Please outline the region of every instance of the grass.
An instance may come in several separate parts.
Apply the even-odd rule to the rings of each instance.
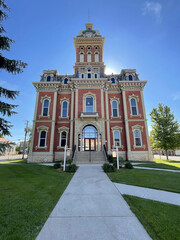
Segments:
[[[8,159],[10,160],[0,161],[0,164],[11,163],[27,163],[27,159],[22,159],[14,160]]]
[[[67,186],[73,175],[74,174],[68,173],[59,172],[51,167],[35,165],[25,164],[14,165],[8,164],[0,165],[0,237],[1,240],[30,240],[35,239],[49,215],[53,209],[55,205]]]
[[[159,189],[168,191],[180,193],[180,183],[179,185],[180,179],[180,173],[172,172],[158,171],[139,169],[120,169],[120,170],[113,173],[107,173],[112,182],[127,184],[151,188],[155,189]]]
[[[173,205],[154,201],[126,195],[123,195],[123,196],[127,202],[131,209],[143,225],[153,240],[179,240],[180,238],[180,207],[178,206]]]
[[[145,164],[139,164],[136,166],[141,167],[145,167],[154,168],[167,169],[176,170],[180,170],[180,166],[178,167],[176,167],[174,166],[161,163],[149,163]]]

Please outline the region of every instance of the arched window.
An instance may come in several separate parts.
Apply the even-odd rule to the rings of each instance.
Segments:
[[[68,115],[68,102],[67,101],[63,101],[62,106],[62,110],[61,114],[62,112],[61,116],[63,117],[67,117]]]
[[[96,77],[94,78],[97,78],[97,74],[93,75]]]
[[[138,114],[137,107],[137,103],[135,98],[131,98],[130,102],[131,104],[131,111],[132,115],[137,115]]]
[[[66,144],[67,146],[67,132],[66,131],[62,131],[60,135],[60,147],[65,147]]]
[[[82,74],[81,77],[84,78],[84,74]]]
[[[115,100],[113,101],[112,102],[112,116],[114,117],[118,117],[118,104],[116,100]]]
[[[133,79],[132,75],[129,75],[129,81],[132,81]]]
[[[97,51],[95,54],[95,62],[99,62],[99,53]]]
[[[86,106],[85,111],[88,112],[94,112],[94,103],[93,99],[94,101],[93,97],[89,96],[87,97],[86,98]]]
[[[84,53],[80,53],[80,62],[84,62]]]
[[[91,78],[91,73],[88,73],[88,78]]]
[[[46,145],[46,133],[47,135],[46,131],[42,131],[40,132],[39,141],[39,147],[45,147]]]
[[[111,78],[111,81],[114,85],[115,83],[115,79],[113,78]]]
[[[45,116],[48,116],[49,110],[49,100],[48,99],[44,99],[43,104],[43,114],[41,115]]]
[[[51,82],[51,77],[49,75],[47,78],[48,83],[50,80]]]
[[[64,84],[67,84],[68,83],[68,79],[66,77],[64,80]]]
[[[87,53],[87,62],[91,62],[91,53],[89,53],[91,52]]]
[[[117,130],[116,129],[113,133],[114,142],[114,146],[121,146],[120,137],[120,132]]]
[[[141,131],[139,130],[134,130],[134,138],[135,146],[142,146],[142,142]]]

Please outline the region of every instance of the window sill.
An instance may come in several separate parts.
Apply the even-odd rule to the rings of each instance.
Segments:
[[[39,115],[39,118],[50,118],[50,115],[45,116],[41,115]]]
[[[133,146],[134,149],[144,148],[145,150],[145,145],[138,146],[134,145]]]
[[[124,146],[122,145],[120,146],[118,146],[118,150],[119,148],[123,149],[124,149]],[[117,146],[113,145],[112,148],[116,149],[116,147]]]
[[[111,115],[111,119],[121,119],[122,117],[120,115],[116,117],[112,116]]]
[[[47,150],[47,146],[43,147],[37,146],[35,147],[36,151],[38,149],[43,149]]]
[[[60,149],[64,149],[66,147],[64,146],[65,147],[57,146],[58,151]],[[68,149],[68,146],[67,147]]]
[[[141,114],[134,115],[130,114],[130,117],[141,117]]]
[[[69,116],[65,117],[60,116],[57,118],[61,119],[65,119],[69,120]]]

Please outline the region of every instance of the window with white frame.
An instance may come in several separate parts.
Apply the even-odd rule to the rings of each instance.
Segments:
[[[47,132],[43,130],[41,132],[40,130],[39,137],[39,147],[46,147],[46,138]]]
[[[80,53],[80,62],[84,62],[84,53]]]
[[[48,99],[44,99],[43,104],[43,108],[42,115],[44,116],[48,116],[49,112],[49,100]]]
[[[51,81],[51,76],[48,76],[47,79],[47,81]]]
[[[142,140],[141,131],[139,129],[135,129],[137,130],[134,130],[134,138],[135,146],[137,147],[142,146]]]
[[[68,117],[68,102],[67,101],[63,101],[62,104],[62,109],[61,116],[65,118]]]
[[[121,146],[120,133],[120,131],[118,130],[114,130],[113,132],[114,146]]]
[[[89,51],[87,54],[87,62],[91,62],[91,53]]]
[[[60,147],[65,147],[66,144],[67,146],[67,132],[66,131],[62,131],[60,134],[60,145],[59,143]]]
[[[112,102],[112,116],[114,117],[118,117],[118,104],[116,100],[115,100],[113,101]]]
[[[99,62],[99,53],[97,51],[95,54],[95,62]]]
[[[135,98],[131,98],[130,102],[131,106],[131,111],[132,115],[138,115],[137,106],[137,102]]]
[[[94,101],[93,97],[89,96],[87,96],[85,102],[86,106],[85,104],[85,112],[94,112]]]

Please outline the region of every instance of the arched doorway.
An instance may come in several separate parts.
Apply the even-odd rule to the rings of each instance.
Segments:
[[[94,126],[90,125],[88,125],[84,127],[82,134],[82,150],[85,151],[97,151],[98,145],[98,135],[97,130]]]

